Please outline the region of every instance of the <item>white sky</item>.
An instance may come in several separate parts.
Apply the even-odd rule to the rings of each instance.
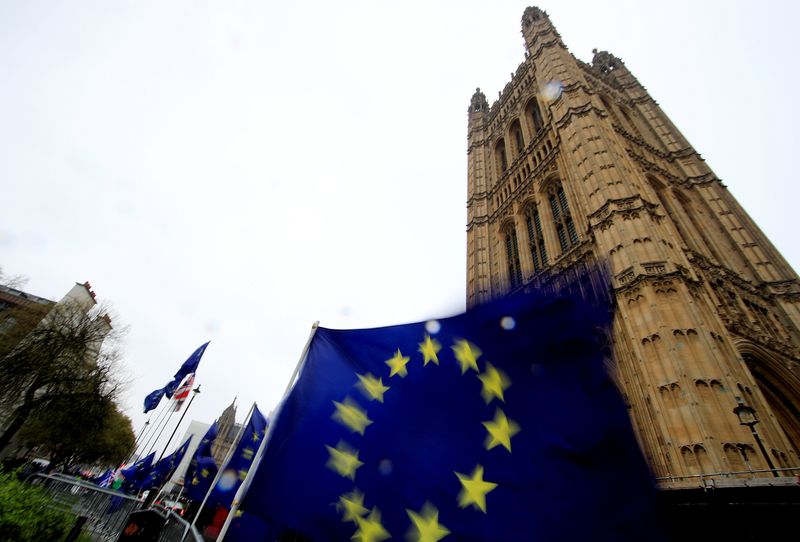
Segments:
[[[466,109],[476,85],[493,101],[524,57],[519,23],[527,1],[298,2],[0,1],[0,264],[6,273],[28,276],[27,292],[57,300],[76,282],[90,281],[101,299],[111,302],[119,316],[114,323],[130,327],[125,343],[127,372],[133,379],[123,401],[137,431],[146,418],[140,413],[143,395],[165,384],[191,351],[212,339],[197,375],[203,389],[186,418],[211,422],[238,393],[240,419],[255,399],[266,413],[278,402],[315,319],[327,327],[369,327],[450,315],[463,309],[465,296]],[[588,62],[594,47],[617,54],[628,66],[795,268],[800,264],[800,246],[795,237],[798,188],[792,162],[800,116],[795,105],[798,4],[792,2],[664,1],[541,1],[572,53]]]

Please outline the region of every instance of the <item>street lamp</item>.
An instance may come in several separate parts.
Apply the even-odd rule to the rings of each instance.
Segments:
[[[755,426],[759,421],[753,408],[745,404],[742,398],[737,395],[737,405],[733,410],[740,420],[740,425],[748,426],[750,429],[756,442],[765,458],[772,473],[775,477],[780,477],[768,454],[758,433]]]

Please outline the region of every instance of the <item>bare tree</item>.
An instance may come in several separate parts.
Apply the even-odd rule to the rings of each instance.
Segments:
[[[58,401],[68,401],[78,404],[100,397],[113,402],[121,388],[116,369],[120,357],[119,344],[119,332],[112,328],[110,319],[104,310],[68,296],[58,303],[48,306],[20,306],[0,312],[0,406],[2,432],[0,436],[0,453],[8,446],[14,436],[33,413],[44,410]]]

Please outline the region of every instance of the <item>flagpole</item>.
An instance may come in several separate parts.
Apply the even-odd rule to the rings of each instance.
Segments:
[[[171,416],[174,412],[171,407],[164,411],[169,414],[163,418],[163,422],[159,422],[161,423],[157,432],[157,433],[152,434],[148,440],[149,447],[144,455],[148,454],[156,447],[157,443],[160,438],[163,431],[166,427]],[[156,438],[153,441],[153,436]],[[144,446],[147,447],[147,445]]]
[[[253,476],[259,465],[265,448],[273,433],[276,424],[274,422],[285,403],[285,401],[299,373],[307,358],[311,343],[319,326],[319,321],[315,321],[313,325],[307,341],[281,400],[269,424],[266,435],[264,437],[251,466],[244,480],[240,486],[232,502],[231,508],[227,516],[224,524],[217,539],[218,542],[222,542],[237,512],[242,499],[246,493],[252,480]]]
[[[159,461],[162,459],[171,441],[180,425],[182,421],[189,409],[196,395],[200,393],[200,384],[193,391],[192,396],[187,406],[184,410],[179,420],[162,451]]]
[[[229,449],[224,460],[218,469],[215,477],[205,495],[203,500],[194,517],[191,525],[193,528],[210,495],[223,473],[225,467],[231,459],[242,437],[244,431],[247,426],[257,404],[254,401],[233,443]]]
[[[149,419],[145,421],[145,422],[139,432],[136,436],[133,444],[131,448],[125,457],[126,457],[125,461],[122,463],[123,465],[129,463],[138,448],[138,443],[150,423]]]
[[[142,451],[145,450],[153,437],[152,432],[161,421],[164,415],[169,409],[165,407],[170,403],[168,398],[166,402],[160,402],[159,408],[162,409],[149,416],[151,420],[155,417],[155,422],[151,424],[149,419],[145,424],[146,427],[150,423],[150,429],[142,432],[141,436],[136,438],[136,446],[133,451],[131,458],[139,449],[139,442],[140,438],[144,442],[147,435],[147,440],[144,446],[142,446]]]

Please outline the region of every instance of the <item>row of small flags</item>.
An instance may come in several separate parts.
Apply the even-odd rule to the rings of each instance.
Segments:
[[[451,318],[374,329],[338,330],[315,327],[302,357],[297,376],[270,420],[270,429],[256,407],[234,450],[218,473],[210,454],[210,442],[219,437],[213,424],[196,451],[184,481],[189,497],[230,509],[220,537],[229,540],[309,539],[372,542],[404,538],[411,541],[468,540],[480,541],[575,540],[660,540],[652,477],[637,445],[624,402],[606,369],[613,306],[598,306],[566,293],[529,292],[486,304]],[[166,473],[148,457],[128,469],[131,480],[147,485]],[[170,467],[178,463],[189,442],[171,456]]]
[[[205,506],[212,508],[220,506],[229,509],[234,497],[251,466],[257,450],[266,433],[267,420],[254,403],[246,424],[231,449],[219,471],[212,455],[212,445],[219,436],[216,420],[205,434],[195,450],[184,478],[185,495],[192,500],[205,502]],[[167,482],[183,459],[192,440],[191,435],[176,451],[154,463],[155,451],[120,471],[115,479],[120,480],[118,489],[133,494],[156,490]],[[113,486],[114,472],[109,470],[94,481],[102,486]]]

